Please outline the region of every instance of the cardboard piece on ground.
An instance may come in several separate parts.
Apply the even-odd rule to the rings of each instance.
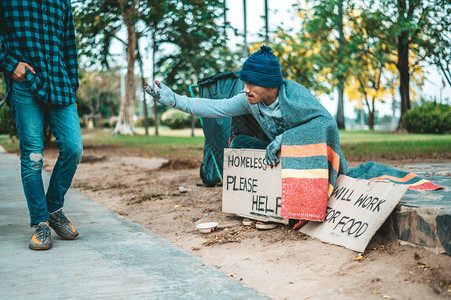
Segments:
[[[288,223],[288,220],[283,220],[280,215],[281,199],[281,170],[280,163],[276,166],[272,168],[265,163],[265,150],[249,149],[224,149],[223,192],[222,211],[253,219],[268,222]]]
[[[384,181],[371,181],[360,179],[355,179],[344,175],[340,175],[337,180],[334,190],[328,201],[328,205],[324,222],[309,222],[300,229],[300,231],[323,241],[343,246],[356,251],[363,252],[375,233],[381,226],[396,206],[408,188],[408,185],[402,185]]]

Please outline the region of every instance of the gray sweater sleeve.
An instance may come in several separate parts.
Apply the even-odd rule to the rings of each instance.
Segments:
[[[175,108],[188,113],[204,117],[216,118],[225,117],[229,117],[241,115],[251,113],[249,106],[250,106],[245,93],[241,93],[229,99],[220,99],[220,100],[201,98],[190,98],[186,96],[178,96],[176,99],[176,104]]]

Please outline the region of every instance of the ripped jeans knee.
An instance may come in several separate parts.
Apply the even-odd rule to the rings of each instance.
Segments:
[[[38,152],[31,152],[29,155],[29,157],[24,159],[24,164],[32,171],[39,171],[42,169],[43,163],[43,154]]]

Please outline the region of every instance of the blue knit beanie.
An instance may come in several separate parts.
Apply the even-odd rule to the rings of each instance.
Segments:
[[[279,87],[283,84],[283,80],[279,62],[278,61],[275,55],[271,52],[271,48],[263,45],[258,51],[249,56],[249,57],[244,63],[241,71],[240,72],[240,78],[245,82],[256,85],[266,87]]]

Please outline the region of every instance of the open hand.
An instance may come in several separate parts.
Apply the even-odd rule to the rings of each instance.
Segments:
[[[157,80],[155,80],[155,84],[157,88],[152,87],[145,83],[143,87],[146,92],[150,95],[155,98],[155,100],[162,104],[167,105],[174,107],[176,106],[176,97],[179,97],[172,90],[161,82]]]

